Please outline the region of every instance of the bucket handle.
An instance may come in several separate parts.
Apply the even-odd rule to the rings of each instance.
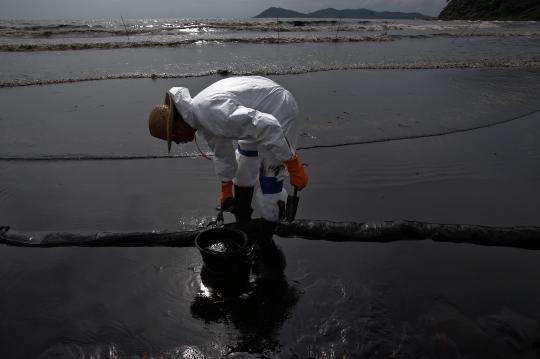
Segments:
[[[224,221],[223,210],[220,205],[217,207],[216,208],[217,212],[218,212],[215,220],[209,222],[207,226],[208,227],[217,227],[215,228],[223,227],[224,225]]]

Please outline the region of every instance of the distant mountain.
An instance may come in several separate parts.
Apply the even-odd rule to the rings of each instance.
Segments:
[[[367,9],[350,9],[338,10],[333,8],[329,8],[305,14],[298,12],[286,9],[274,7],[269,7],[254,18],[326,18],[373,19],[431,19],[431,17],[418,13],[386,12],[388,11],[380,12]]]
[[[540,0],[450,0],[439,16],[440,19],[449,20],[461,19],[468,20],[540,20]]]
[[[254,17],[257,18],[274,18],[278,17],[285,18],[302,18],[306,17],[305,14],[291,10],[281,8],[271,7]]]

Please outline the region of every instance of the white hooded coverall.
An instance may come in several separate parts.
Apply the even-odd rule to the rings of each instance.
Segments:
[[[192,98],[187,88],[175,87],[168,90],[181,117],[204,138],[214,153],[214,164],[216,173],[221,181],[233,181],[235,185],[243,187],[257,186],[255,193],[255,207],[264,219],[277,222],[279,211],[277,202],[286,200],[287,195],[283,187],[283,180],[289,175],[283,162],[294,157],[297,138],[297,127],[298,107],[291,93],[273,81],[263,77],[252,76],[226,78],[211,85]]]

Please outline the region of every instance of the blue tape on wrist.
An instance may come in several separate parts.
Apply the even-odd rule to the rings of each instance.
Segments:
[[[257,157],[258,155],[258,151],[254,150],[243,150],[238,144],[238,152],[244,156],[249,157]]]
[[[283,187],[283,181],[278,181],[276,177],[270,177],[260,176],[259,179],[261,190],[263,194],[272,194],[279,193],[282,191]]]

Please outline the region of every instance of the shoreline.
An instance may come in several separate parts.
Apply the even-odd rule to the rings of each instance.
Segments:
[[[379,70],[437,70],[466,69],[474,70],[477,69],[492,69],[496,70],[507,69],[529,70],[540,69],[540,59],[530,59],[517,61],[505,60],[473,62],[469,61],[464,62],[399,64],[356,64],[347,66],[333,67],[328,67],[309,69],[294,69],[286,71],[251,70],[253,71],[242,72],[226,69],[211,70],[203,73],[183,74],[151,73],[139,73],[112,75],[105,75],[96,77],[43,80],[17,80],[0,82],[0,88],[8,88],[32,86],[42,86],[59,85],[82,82],[113,80],[127,80],[150,79],[154,80],[173,79],[181,79],[214,76],[265,76],[298,75],[321,72],[344,71]]]

